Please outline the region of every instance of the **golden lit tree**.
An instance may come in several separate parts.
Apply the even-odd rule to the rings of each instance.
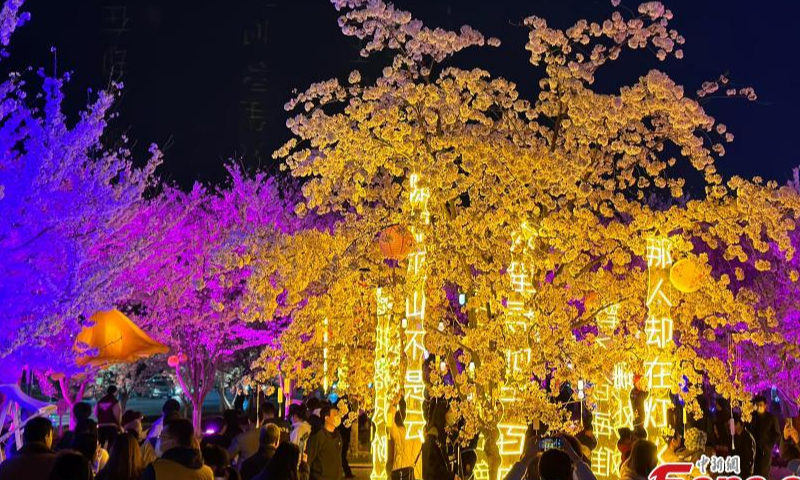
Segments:
[[[304,201],[297,205],[298,214],[333,215],[337,221],[332,236],[343,243],[337,252],[338,278],[349,279],[366,270],[374,286],[389,285],[398,330],[419,281],[406,281],[409,260],[387,262],[375,253],[375,236],[393,225],[406,225],[424,240],[425,347],[433,357],[428,394],[448,397],[466,423],[460,434],[465,441],[483,432],[490,479],[522,448],[526,423],[537,420],[556,428],[571,428],[563,405],[556,400],[557,385],[602,385],[617,365],[647,378],[647,387],[682,393],[693,412],[704,380],[746,410],[747,392],[722,356],[704,356],[702,341],[726,332],[747,332],[733,341],[759,345],[784,343],[773,312],[748,285],[732,284],[730,274],[708,258],[747,260],[750,253],[775,248],[784,260],[794,257],[791,236],[800,205],[795,190],[758,179],[722,178],[715,165],[734,136],[703,109],[703,102],[717,95],[756,98],[751,88],[734,88],[726,77],[704,84],[693,99],[665,73],[653,69],[611,95],[593,90],[594,75],[601,66],[609,69],[625,50],[651,49],[659,59],[682,56],[683,38],[668,26],[673,14],[658,2],[643,3],[632,17],[618,11],[601,23],[581,20],[567,30],[551,29],[542,18],[528,17],[530,62],[543,68],[536,98],[522,99],[514,83],[481,70],[451,67],[452,56],[464,48],[500,44],[465,26],[456,32],[428,28],[404,11],[382,1],[334,0],[344,33],[364,41],[363,56],[382,50],[392,58],[379,77],[367,83],[354,71],[344,84],[335,79],[314,84],[286,105],[295,115],[286,123],[295,136],[277,152],[291,174],[303,180]],[[673,292],[669,270],[680,261],[689,286]],[[335,287],[342,297],[361,295],[366,287],[351,279]],[[408,198],[421,188],[426,192],[426,222]],[[322,253],[308,245],[302,262],[315,262]],[[307,310],[312,326],[330,312]],[[673,366],[654,376],[653,361]],[[611,329],[608,324],[609,308],[616,312]],[[691,200],[683,195],[691,177]],[[757,270],[769,270],[769,263],[757,262]]]
[[[319,388],[329,393],[335,385],[337,393],[355,396],[368,407],[371,399],[368,388],[373,376],[372,361],[375,324],[370,272],[360,270],[349,264],[353,259],[345,254],[349,246],[348,238],[343,234],[334,234],[323,226],[330,221],[318,220],[315,228],[305,228],[267,243],[256,234],[248,240],[248,254],[253,260],[253,273],[249,281],[248,300],[250,321],[262,321],[273,324],[280,333],[275,344],[262,350],[256,365],[255,378],[260,382],[281,379],[290,385],[290,390],[302,389],[308,393]],[[313,223],[307,218],[304,226]]]

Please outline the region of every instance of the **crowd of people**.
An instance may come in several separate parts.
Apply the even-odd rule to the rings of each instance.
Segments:
[[[42,417],[31,418],[25,425],[22,447],[0,465],[0,480],[337,480],[354,477],[347,460],[351,424],[342,425],[342,416],[353,419],[345,398],[333,403],[313,397],[289,407],[287,418],[279,418],[273,404],[265,401],[253,415],[245,416],[235,410],[227,410],[222,418],[207,420],[204,432],[196,432],[191,421],[182,416],[180,402],[171,398],[164,403],[161,416],[145,431],[141,412],[122,411],[113,385],[93,410],[85,401],[73,405],[73,426],[58,438],[50,420]],[[619,429],[617,446],[622,460],[618,468],[620,480],[646,480],[660,460],[666,462],[696,462],[702,457],[737,455],[740,459],[741,478],[757,475],[768,479],[800,474],[800,436],[797,423],[770,413],[765,397],[754,397],[755,413],[747,424],[736,412],[728,412],[720,402],[702,418],[679,426],[663,439],[666,447],[660,452],[641,424]],[[467,480],[472,478],[477,460],[477,441],[465,444],[458,439],[461,425],[446,401],[427,401],[424,441],[406,437],[404,396],[398,395],[387,412],[388,442],[387,477],[391,480]],[[505,476],[505,480],[595,480],[591,467],[592,450],[597,447],[589,416],[581,418],[582,430],[575,435],[547,433],[545,426],[530,429],[522,457]],[[777,450],[783,455],[779,466],[772,465]]]
[[[89,403],[79,402],[72,408],[73,426],[57,439],[52,422],[46,417],[34,417],[25,424],[22,448],[9,453],[9,458],[0,464],[0,480],[316,480],[335,480],[354,477],[347,461],[350,427],[342,425],[340,408],[347,412],[346,399],[334,404],[311,398],[306,402],[290,406],[288,420],[279,418],[273,403],[263,403],[256,413],[242,422],[240,412],[228,409],[218,426],[211,420],[204,432],[196,432],[191,421],[182,416],[180,403],[172,398],[164,403],[161,416],[145,431],[143,427],[143,414],[132,411],[122,412],[116,394],[116,388],[112,386],[98,402],[92,419],[93,409]]]

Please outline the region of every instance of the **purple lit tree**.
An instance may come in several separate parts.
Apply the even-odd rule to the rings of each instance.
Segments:
[[[239,169],[230,168],[231,183],[228,187],[211,192],[197,184],[189,193],[167,188],[140,216],[139,232],[146,236],[153,229],[161,231],[142,260],[130,274],[137,284],[136,293],[130,300],[141,313],[134,316],[140,325],[158,340],[168,345],[181,361],[175,368],[178,380],[192,406],[195,429],[200,428],[203,400],[214,387],[215,376],[220,365],[238,351],[271,343],[276,335],[267,325],[247,323],[248,310],[243,302],[252,265],[244,250],[246,238],[258,232],[266,242],[283,234],[287,217],[274,183],[261,175],[251,178],[245,177]]]
[[[114,238],[136,214],[145,190],[154,184],[154,170],[160,162],[160,153],[154,145],[150,150],[151,156],[142,168],[135,168],[124,137],[112,149],[104,137],[111,108],[122,85],[112,85],[109,90],[90,92],[91,102],[74,119],[63,113],[62,104],[69,75],[48,75],[40,69],[37,76],[12,72],[0,86],[0,275],[0,302],[3,306],[3,329],[0,333],[0,360],[3,364],[3,381],[16,381],[23,367],[45,372],[78,373],[72,350],[75,336],[93,312],[112,307],[116,301],[130,294],[130,286],[119,274],[136,256],[137,245],[115,243]],[[5,56],[11,33],[30,16],[19,11],[23,1],[11,0],[5,3],[0,14],[0,42]]]

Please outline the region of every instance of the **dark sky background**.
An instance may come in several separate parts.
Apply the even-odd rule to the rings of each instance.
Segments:
[[[344,78],[354,67],[374,73],[384,64],[380,58],[365,63],[358,55],[358,40],[342,36],[336,23],[337,13],[327,0],[86,0],[75,2],[28,0],[25,8],[33,14],[31,22],[15,34],[10,49],[12,56],[3,69],[27,66],[54,68],[50,46],[58,47],[58,69],[75,71],[68,92],[67,111],[74,111],[87,101],[87,87],[102,87],[121,73],[126,89],[112,128],[134,139],[139,157],[151,141],[163,146],[167,157],[160,173],[167,179],[187,187],[196,180],[215,184],[225,178],[224,163],[233,156],[249,167],[277,170],[270,153],[288,138],[283,107],[293,91],[334,76]],[[691,93],[703,82],[727,71],[739,86],[755,86],[759,102],[724,99],[710,103],[706,110],[726,124],[737,137],[719,167],[724,174],[759,175],[784,182],[800,162],[800,119],[800,67],[800,2],[781,0],[748,1],[724,0],[664,0],[675,15],[672,25],[687,38],[684,60],[656,61],[651,55],[624,53],[623,59],[600,73],[596,87],[609,92],[631,83],[652,68],[663,69]],[[503,41],[502,48],[472,50],[455,57],[457,66],[479,66],[516,82],[523,94],[532,99],[542,72],[528,63],[527,30],[517,26],[527,14],[548,18],[549,25],[564,28],[581,18],[601,21],[613,12],[609,0],[400,0],[396,3],[430,25],[454,29],[465,23]],[[638,2],[623,0],[623,5],[634,9]]]

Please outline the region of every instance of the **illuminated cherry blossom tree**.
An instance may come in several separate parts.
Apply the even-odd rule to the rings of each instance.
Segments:
[[[260,175],[253,178],[245,177],[239,169],[231,168],[229,186],[210,191],[197,184],[188,194],[169,187],[140,214],[138,231],[146,237],[151,230],[160,231],[130,275],[135,279],[135,294],[129,299],[139,313],[134,316],[140,325],[155,338],[171,347],[171,354],[182,359],[175,369],[178,380],[192,405],[194,425],[199,429],[204,398],[213,388],[217,370],[221,363],[237,351],[271,344],[275,334],[263,324],[247,324],[248,311],[242,301],[252,266],[244,251],[246,238],[252,231],[269,232],[273,239],[280,236],[284,227],[285,210],[273,182]]]
[[[118,274],[136,255],[137,244],[118,245],[113,238],[136,213],[145,191],[154,184],[154,171],[161,160],[160,151],[153,145],[150,159],[140,168],[135,167],[124,137],[110,146],[112,139],[104,138],[113,105],[122,85],[91,93],[89,105],[73,119],[61,109],[70,75],[49,75],[39,69],[38,75],[11,73],[0,86],[0,162],[0,246],[0,302],[3,306],[3,328],[0,332],[0,357],[9,381],[16,381],[21,367],[69,374],[78,370],[74,363],[72,348],[76,334],[94,312],[111,307],[130,292],[128,283]],[[6,48],[11,34],[29,15],[18,12],[22,1],[12,0],[5,3],[0,16],[0,42]]]
[[[566,30],[550,28],[544,18],[528,17],[530,63],[542,68],[537,97],[525,100],[514,83],[477,68],[467,70],[451,66],[452,56],[466,48],[500,44],[465,26],[456,32],[429,28],[410,14],[384,1],[334,0],[344,33],[362,39],[364,57],[381,50],[391,58],[379,78],[367,83],[354,71],[345,82],[333,79],[316,83],[290,101],[286,109],[296,113],[287,123],[295,137],[276,153],[293,175],[303,179],[304,200],[297,212],[338,216],[335,232],[355,244],[341,253],[353,259],[346,268],[378,272],[387,263],[372,254],[376,235],[392,225],[409,225],[424,243],[422,274],[405,275],[420,258],[420,249],[399,265],[400,280],[372,284],[388,288],[395,319],[424,317],[425,349],[437,359],[429,372],[428,393],[449,397],[466,423],[460,434],[467,440],[479,433],[497,439],[496,424],[541,420],[556,428],[569,426],[550,386],[585,381],[599,386],[619,363],[643,374],[653,354],[650,279],[651,265],[668,268],[674,260],[686,260],[705,281],[690,293],[669,292],[668,335],[659,341],[663,388],[682,394],[694,415],[700,413],[694,400],[705,381],[747,411],[749,392],[728,367],[727,356],[705,356],[701,339],[714,337],[720,328],[742,333],[733,341],[757,346],[785,344],[788,339],[774,329],[774,314],[753,288],[733,286],[730,273],[718,267],[714,259],[753,259],[756,272],[770,271],[770,263],[753,254],[774,248],[784,262],[795,257],[791,237],[800,208],[797,192],[761,179],[723,178],[716,166],[734,136],[703,109],[706,100],[716,96],[756,98],[752,89],[735,87],[726,76],[705,84],[691,97],[663,71],[651,70],[614,93],[601,93],[592,86],[598,69],[610,69],[626,50],[650,49],[659,60],[682,57],[683,38],[669,26],[673,13],[657,2],[646,2],[629,14],[618,11],[602,22],[580,20]],[[696,177],[689,202],[650,202],[650,197],[683,198],[688,170]],[[406,343],[400,350],[394,389],[404,388],[403,357],[409,351]],[[610,331],[601,324],[601,314],[614,306],[618,320]],[[467,297],[464,307],[453,301],[453,294]],[[413,299],[426,298],[424,309]]]

